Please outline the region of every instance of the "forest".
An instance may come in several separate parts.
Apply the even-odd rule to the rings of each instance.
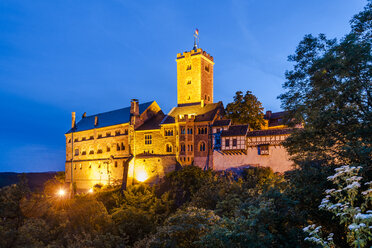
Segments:
[[[285,73],[284,93],[279,96],[284,110],[288,111],[287,122],[289,126],[303,124],[304,128],[293,133],[284,143],[295,164],[294,169],[283,174],[274,173],[270,168],[253,167],[236,170],[223,171],[203,170],[195,166],[187,166],[167,174],[160,184],[150,186],[143,183],[132,185],[123,191],[120,186],[95,187],[94,192],[76,195],[72,198],[56,195],[56,191],[64,182],[64,174],[60,173],[53,179],[46,182],[42,192],[31,192],[24,177],[16,184],[0,188],[0,247],[192,247],[372,247],[372,168],[371,164],[372,114],[372,76],[371,44],[372,36],[372,2],[369,1],[362,12],[355,15],[350,22],[351,31],[340,40],[327,38],[325,34],[305,36],[289,59],[293,64],[293,68]]]

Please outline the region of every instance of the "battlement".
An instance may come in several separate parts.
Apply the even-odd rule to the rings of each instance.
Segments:
[[[177,55],[177,59],[179,59],[189,56],[193,56],[201,54],[202,55],[207,58],[213,62],[213,56],[212,56],[202,49],[200,48],[199,48],[195,51],[196,50],[186,51],[183,53],[178,53]]]

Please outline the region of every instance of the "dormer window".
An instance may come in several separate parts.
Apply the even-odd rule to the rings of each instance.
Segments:
[[[191,65],[187,65],[186,71],[187,70],[191,70]]]

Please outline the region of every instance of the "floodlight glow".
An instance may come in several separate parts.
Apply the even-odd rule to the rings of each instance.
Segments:
[[[140,170],[136,171],[136,176],[135,176],[137,181],[143,182],[147,180],[148,178],[148,176],[145,170]]]
[[[93,188],[90,188],[88,191],[88,193],[93,193]]]
[[[62,197],[63,196],[65,195],[65,190],[63,189],[59,189],[58,193],[57,191],[58,196]]]

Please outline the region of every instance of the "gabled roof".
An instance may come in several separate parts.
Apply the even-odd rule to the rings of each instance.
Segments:
[[[231,124],[231,120],[229,119],[225,119],[223,120],[215,120],[212,126],[229,126]]]
[[[279,129],[272,129],[262,130],[250,131],[247,133],[247,137],[268,136],[275,135],[280,135],[289,134],[293,132],[295,130],[292,128],[281,128]]]
[[[247,133],[248,129],[248,125],[232,125],[234,126],[230,126],[228,130],[226,130],[222,131],[221,136],[245,136]]]
[[[281,111],[283,112],[278,112],[272,113],[268,116],[269,115],[265,114],[264,119],[268,120],[268,126],[271,127],[275,126],[284,125],[284,120],[285,114],[286,116],[288,112],[286,111]]]
[[[75,132],[84,131],[96,128],[100,128],[115,125],[122,124],[130,122],[130,107],[125,107],[127,108],[123,108],[107,112],[97,114],[84,117],[77,123],[75,128],[74,129],[70,129],[67,133]],[[156,101],[150,101],[152,102],[148,102],[140,104],[139,105],[139,113],[142,114],[151,104],[155,102]],[[98,118],[98,124],[96,127],[94,124],[96,115]]]
[[[195,122],[210,121],[212,121],[217,113],[217,112],[219,108],[223,108],[222,102],[217,102],[219,103],[214,103],[206,104],[205,106],[201,106],[200,103],[198,103],[191,105],[174,107],[168,114],[164,119],[161,124],[168,124],[175,123],[176,118],[179,116],[188,115],[188,114],[195,115]]]
[[[161,123],[165,116],[165,114],[160,110],[158,113],[149,119],[135,130],[137,131],[149,130],[160,129],[160,123]]]

